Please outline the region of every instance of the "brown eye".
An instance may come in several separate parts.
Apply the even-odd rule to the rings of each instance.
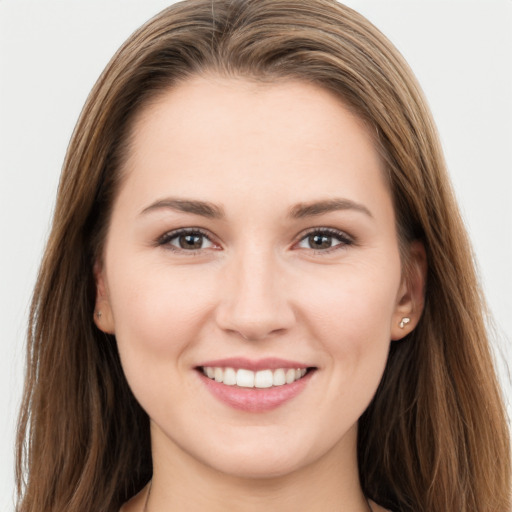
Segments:
[[[179,230],[167,233],[160,238],[157,243],[159,246],[163,246],[176,251],[181,251],[190,252],[213,248],[215,244],[210,239],[208,235],[194,229],[188,230]]]
[[[328,250],[332,250],[345,247],[351,245],[353,242],[349,236],[342,232],[337,230],[324,228],[312,231],[303,237],[298,244],[298,247],[302,249],[309,249],[322,252],[331,252]]]
[[[177,237],[178,243],[180,248],[185,249],[189,249],[196,250],[202,248],[204,236],[200,234],[184,234]]]
[[[308,240],[309,246],[313,249],[327,249],[332,247],[332,236],[328,236],[323,234],[313,234],[308,236]]]

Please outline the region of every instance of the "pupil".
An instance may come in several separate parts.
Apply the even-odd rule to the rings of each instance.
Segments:
[[[319,248],[324,249],[329,248],[331,247],[332,237],[323,235],[316,234],[310,236],[309,239],[310,246],[314,248]]]
[[[202,245],[202,236],[200,235],[189,234],[180,236],[179,240],[181,248],[188,249],[200,249]]]

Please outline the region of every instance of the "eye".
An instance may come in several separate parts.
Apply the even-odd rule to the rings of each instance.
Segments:
[[[199,230],[193,228],[191,229],[183,229],[166,233],[158,241],[158,245],[167,247],[172,250],[192,252],[216,247],[214,243],[210,239],[208,235]]]
[[[334,229],[326,228],[321,229],[316,229],[306,234],[298,243],[298,247],[304,249],[311,249],[316,251],[325,252],[335,249],[344,247],[353,243],[352,239],[349,236],[342,232]]]

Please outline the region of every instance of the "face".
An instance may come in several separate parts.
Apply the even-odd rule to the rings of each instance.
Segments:
[[[102,261],[96,264],[98,328],[116,335],[124,372],[134,394],[150,417],[154,457],[161,453],[180,454],[188,460],[225,473],[249,476],[283,475],[330,457],[354,456],[358,419],[373,397],[385,368],[390,340],[402,337],[415,326],[413,293],[402,277],[394,211],[382,164],[365,125],[329,92],[297,81],[258,85],[243,79],[195,78],[165,93],[142,112],[136,120],[122,186],[115,201]],[[413,318],[402,330],[398,325],[404,315]]]

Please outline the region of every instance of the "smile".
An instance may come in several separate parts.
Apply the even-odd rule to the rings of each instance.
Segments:
[[[256,361],[243,358],[230,358],[221,360],[205,362],[195,368],[200,379],[211,394],[222,403],[233,409],[251,413],[263,413],[284,405],[302,393],[317,372],[318,368],[298,362],[289,361],[277,358],[267,358]]]
[[[254,371],[242,368],[237,370],[230,367],[223,368],[219,367],[206,366],[201,368],[203,374],[209,378],[226,385],[247,388],[259,388],[261,389],[289,385],[305,376],[307,372],[307,368],[288,368],[266,369],[258,371]]]

